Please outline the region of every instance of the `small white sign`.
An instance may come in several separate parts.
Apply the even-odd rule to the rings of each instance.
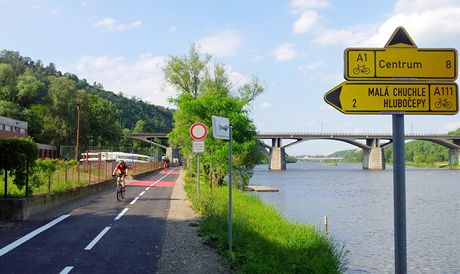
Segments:
[[[195,153],[204,153],[205,146],[205,142],[203,141],[192,141],[192,152]]]
[[[214,116],[212,116],[213,138],[214,137],[215,138],[228,140],[229,138],[229,119],[224,117]]]

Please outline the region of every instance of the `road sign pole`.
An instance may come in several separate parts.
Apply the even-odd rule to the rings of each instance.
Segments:
[[[199,196],[200,194],[200,155],[198,152],[197,157],[197,192]]]
[[[228,238],[229,244],[229,250],[231,253],[232,249],[232,127],[233,126],[229,125],[229,229],[228,227],[229,233],[229,240]]]
[[[394,235],[395,257],[395,274],[406,274],[407,272],[406,234],[406,204],[405,181],[405,154],[404,131],[404,114],[392,114],[393,138],[393,174],[394,206]]]

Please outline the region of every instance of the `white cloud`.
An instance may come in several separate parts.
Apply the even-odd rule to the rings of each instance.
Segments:
[[[312,62],[307,64],[303,64],[299,66],[298,66],[297,70],[300,71],[306,72],[307,71],[315,71],[319,69],[324,68],[324,62],[320,61],[315,61],[317,62]]]
[[[414,11],[412,12],[421,11],[432,9],[437,9],[440,7],[454,7],[459,5],[459,4],[458,0],[400,0],[396,3],[394,11],[396,13],[404,13],[408,11]]]
[[[260,109],[267,109],[271,107],[272,105],[272,104],[268,102],[264,102],[260,105]]]
[[[313,41],[323,46],[337,45],[352,46],[363,46],[363,42],[365,46],[378,46],[376,45],[371,45],[364,43],[372,34],[376,32],[376,26],[372,25],[358,25],[352,27],[340,29],[323,29],[315,33]]]
[[[173,33],[177,31],[176,27],[174,25],[170,27],[169,30],[170,33]]]
[[[288,61],[294,59],[297,55],[296,51],[294,49],[295,45],[293,44],[287,43],[281,45],[275,50],[274,54],[277,61]]]
[[[290,4],[294,11],[299,12],[299,11],[303,11],[309,9],[327,8],[331,6],[329,2],[324,0],[291,0]]]
[[[414,41],[420,47],[452,47],[460,42],[460,9],[460,1],[456,0],[399,0],[395,5],[393,12],[389,14],[384,22],[379,24],[356,25],[340,29],[330,29],[324,26],[319,25],[316,19],[315,28],[319,30],[314,33],[313,41],[318,44],[323,46],[338,45],[358,47],[364,46],[369,47],[383,47],[389,39],[396,28],[403,25]],[[299,30],[303,30],[298,26],[298,33],[306,33]]]
[[[312,10],[306,10],[301,16],[294,24],[293,29],[295,34],[301,34],[305,33],[313,28],[318,19],[318,15],[316,11]]]
[[[130,29],[137,28],[141,26],[142,22],[139,20],[134,21],[128,24],[123,24],[119,23],[114,19],[110,17],[106,17],[94,23],[93,22],[93,27],[100,31],[122,31]]]
[[[218,34],[200,39],[197,44],[202,52],[210,54],[214,56],[223,57],[235,55],[238,51],[242,42],[242,38],[238,32],[233,30],[224,30]]]
[[[460,3],[455,7],[447,7],[429,10],[413,12],[411,11],[395,14],[392,16],[381,25],[377,34],[370,38],[371,41],[375,41],[381,44],[385,44],[397,26],[404,26],[407,31],[417,45],[430,44],[444,44],[450,40],[457,39],[460,32],[460,22],[458,19],[460,16]]]
[[[149,53],[141,56],[136,60],[132,62],[128,61],[125,57],[121,56],[112,57],[108,56],[83,56],[77,60],[75,65],[68,70],[72,71],[75,70],[80,77],[86,79],[90,83],[97,82],[102,83],[104,89],[112,91],[116,93],[121,92],[128,97],[134,96],[150,103],[167,107],[171,107],[167,99],[176,95],[175,90],[165,84],[162,68],[165,63],[166,57],[158,56],[154,56]]]

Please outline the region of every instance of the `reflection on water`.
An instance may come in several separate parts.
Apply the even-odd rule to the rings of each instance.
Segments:
[[[279,209],[287,218],[293,221],[317,225],[321,229],[324,215],[328,216],[329,230],[337,241],[345,244],[350,253],[349,273],[383,273],[394,272],[393,204],[393,173],[390,166],[387,170],[362,170],[361,164],[340,164],[336,166],[311,162],[288,164],[286,171],[268,171],[266,165],[257,166],[250,184],[272,186],[281,191],[273,193],[257,193],[263,200]],[[407,167],[406,174],[407,258],[408,258],[408,273],[460,273],[460,170],[450,170],[415,168]]]

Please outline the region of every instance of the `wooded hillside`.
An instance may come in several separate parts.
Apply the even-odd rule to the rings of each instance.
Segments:
[[[40,59],[35,61],[28,57],[23,57],[17,52],[4,50],[0,54],[0,115],[28,122],[28,133],[36,142],[54,145],[75,145],[77,122],[77,104],[80,109],[80,145],[85,146],[130,146],[132,141],[123,137],[129,132],[170,132],[173,126],[172,110],[145,102],[138,98],[128,98],[122,93],[116,94],[110,91],[104,90],[102,85],[97,83],[91,84],[87,83],[86,79],[79,79],[77,75],[59,72],[53,63],[45,66]]]

